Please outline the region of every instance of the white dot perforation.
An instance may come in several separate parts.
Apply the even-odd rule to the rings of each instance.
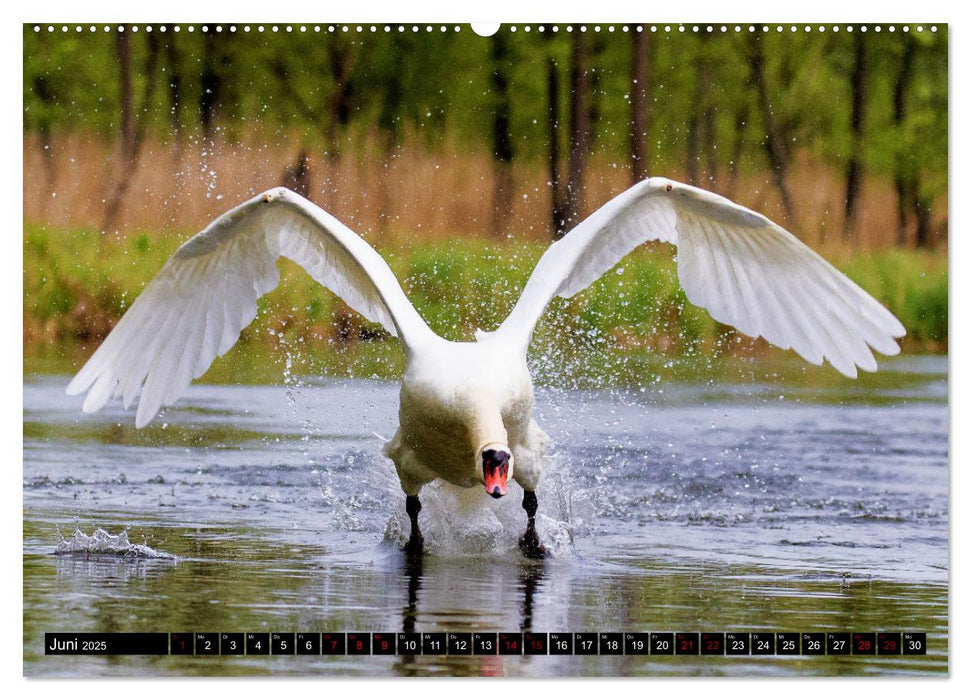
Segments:
[[[636,32],[710,34],[774,33],[779,34],[842,32],[879,33],[939,32],[937,25],[792,25],[671,25],[637,24],[599,25],[567,24],[562,26],[553,24],[532,25],[503,25],[499,31],[530,33],[558,33],[562,31],[601,34],[612,34]],[[343,33],[370,34],[398,32],[425,33],[439,32],[446,35],[450,30],[456,33],[463,31],[460,25],[430,25],[270,25],[269,30],[275,33]],[[268,29],[263,25],[130,25],[103,25],[104,33],[115,31],[175,33],[200,31],[204,33],[263,33]],[[68,33],[85,34],[85,25],[44,25],[36,24],[31,26],[34,33]],[[87,33],[96,34],[99,26],[87,25]]]

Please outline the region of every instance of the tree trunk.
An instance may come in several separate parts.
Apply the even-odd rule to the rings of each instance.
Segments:
[[[916,177],[911,180],[911,201],[916,220],[915,245],[918,248],[928,248],[932,246],[933,242],[931,238],[930,204],[921,197],[918,179]]]
[[[904,49],[893,88],[893,102],[894,124],[897,135],[897,152],[895,160],[894,180],[897,197],[897,214],[898,218],[897,245],[902,246],[907,244],[908,222],[908,192],[910,175],[905,154],[905,141],[903,137],[904,122],[906,114],[906,98],[909,91],[916,42],[904,37]]]
[[[172,152],[173,164],[173,181],[177,193],[182,191],[186,178],[183,162],[185,153],[185,145],[183,115],[183,83],[176,37],[173,30],[175,25],[166,25],[164,45],[165,61],[168,89],[170,127],[174,144]],[[163,208],[167,216],[174,216],[180,205],[179,197],[166,198]]]
[[[510,129],[511,109],[507,74],[508,50],[506,34],[498,31],[492,38],[492,70],[491,81],[494,94],[492,128],[492,152],[494,168],[494,187],[492,207],[492,233],[501,238],[506,232],[513,196],[512,161],[514,154]]]
[[[588,134],[587,149],[588,154],[592,152],[596,145],[598,130],[602,115],[602,100],[600,60],[606,48],[606,39],[604,35],[596,34],[589,39],[586,63],[589,76],[587,94],[587,130]]]
[[[630,73],[631,93],[630,91],[632,128],[631,133],[631,183],[635,184],[646,178],[649,172],[649,153],[647,145],[649,126],[648,77],[649,46],[648,35],[640,25],[628,25],[632,39]]]
[[[147,127],[145,115],[148,114],[156,82],[160,48],[157,34],[147,34],[149,52],[145,72],[146,80],[138,114],[143,116],[139,120],[134,111],[130,33],[118,31],[116,35],[116,47],[119,66],[120,96],[121,166],[118,180],[107,205],[105,219],[101,229],[105,234],[114,226],[126,195],[133,179]]]
[[[391,172],[394,157],[397,150],[398,142],[397,132],[392,129],[385,129],[381,131],[383,173],[381,173],[378,190],[378,203],[377,210],[379,231],[383,236],[388,234],[392,212]]]
[[[576,26],[572,39],[570,82],[570,146],[568,170],[566,227],[567,231],[578,223],[582,214],[583,198],[583,184],[587,155],[589,148],[588,103],[589,81],[587,49],[585,37]]]
[[[283,186],[305,197],[311,197],[311,183],[309,161],[310,163],[310,155],[307,148],[302,148],[298,154],[296,162],[285,170],[283,174],[282,181]]]
[[[335,86],[329,104],[329,114],[324,115],[326,151],[325,156],[327,164],[324,187],[324,204],[330,207],[336,206],[336,184],[339,178],[341,153],[341,138],[350,120],[353,94],[353,86],[350,80],[350,75],[356,56],[353,47],[332,40],[328,45],[331,75]]]
[[[698,36],[699,46],[699,55],[695,63],[696,82],[691,107],[692,111],[687,136],[687,157],[686,170],[689,182],[695,185],[702,184],[701,164],[702,152],[708,153],[709,161],[708,179],[713,177],[711,158],[711,151],[713,143],[713,128],[714,116],[713,111],[709,106],[709,95],[711,88],[711,73],[710,62],[705,51],[709,34],[703,33]]]
[[[327,122],[333,127],[329,131],[327,147],[329,158],[340,159],[340,136],[339,132],[347,126],[350,120],[352,104],[353,86],[350,80],[351,71],[356,57],[352,47],[331,40],[328,44],[328,51],[331,73],[334,85],[334,90],[331,97]]]
[[[214,28],[210,26],[203,34],[202,67],[200,82],[201,89],[199,106],[200,112],[200,118],[204,140],[208,143],[212,141],[216,112],[221,90],[221,79],[216,69],[215,45],[216,39]]]
[[[793,218],[793,205],[787,181],[788,163],[788,155],[785,138],[778,127],[773,113],[765,71],[763,50],[759,36],[752,34],[749,42],[751,74],[756,87],[758,101],[765,127],[767,137],[764,141],[767,156],[776,186],[781,198],[786,220],[791,225]]]
[[[331,37],[327,46],[330,76],[333,82],[333,91],[323,99],[307,99],[296,88],[291,78],[292,71],[285,61],[278,57],[270,62],[269,69],[280,91],[307,124],[319,125],[322,133],[324,168],[315,167],[315,173],[323,173],[320,189],[320,204],[326,208],[334,208],[336,189],[334,185],[338,180],[341,154],[341,136],[350,119],[352,106],[353,87],[349,77],[355,58],[354,49],[339,42],[339,37]],[[294,168],[307,170],[309,147],[305,144]],[[309,188],[310,179],[306,179],[304,184]],[[306,163],[300,166],[301,159]]]
[[[119,119],[121,140],[120,144],[123,162],[127,162],[134,150],[135,140],[134,118],[133,111],[132,64],[130,31],[115,31],[115,40],[119,72],[120,115]]]
[[[170,123],[176,145],[177,163],[181,162],[181,158],[183,150],[182,87],[182,77],[178,52],[172,30],[174,25],[167,25],[167,31],[165,45],[166,68],[168,83],[169,111]]]
[[[857,209],[862,180],[862,171],[863,129],[865,118],[867,78],[867,62],[864,35],[859,31],[854,34],[854,61],[851,79],[852,102],[851,121],[851,151],[846,172],[846,192],[843,234],[845,238],[852,238],[856,227]]]
[[[731,160],[729,166],[729,175],[726,193],[729,198],[734,197],[739,170],[739,166],[743,151],[745,142],[745,129],[747,125],[749,112],[749,105],[747,100],[738,108],[734,125],[734,142]]]
[[[559,161],[560,157],[559,76],[558,67],[554,58],[550,56],[547,60],[548,135],[549,145],[549,165],[551,196],[551,225],[552,236],[554,241],[565,234],[566,214],[566,204],[560,176]]]
[[[379,86],[380,104],[377,125],[382,135],[384,172],[380,185],[379,209],[380,229],[382,234],[386,233],[391,216],[391,195],[390,182],[392,162],[399,145],[401,136],[403,106],[405,97],[402,87],[405,68],[401,61],[396,61],[391,64],[391,69]],[[406,52],[408,45],[396,37],[392,36],[390,46],[394,52]]]
[[[56,180],[52,131],[49,118],[44,116],[39,125],[41,154],[48,190],[54,192]],[[49,82],[45,76],[41,75],[35,77],[33,81],[33,92],[48,110],[56,104],[57,99]],[[50,198],[45,197],[42,201],[42,211],[46,212]]]
[[[703,142],[706,154],[707,168],[706,178],[708,183],[713,187],[717,181],[718,175],[718,171],[717,146],[715,128],[715,106],[709,98],[707,107],[704,111],[702,121],[705,137]],[[707,70],[705,75],[710,75]],[[708,76],[705,81],[709,81]]]

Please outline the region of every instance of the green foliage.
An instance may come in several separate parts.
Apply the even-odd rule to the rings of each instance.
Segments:
[[[921,251],[888,250],[866,254],[856,253],[834,263],[895,313],[908,331],[908,338],[903,342],[930,345],[948,343],[948,264],[946,258]]]
[[[728,351],[769,352],[768,347],[740,336],[688,302],[679,284],[670,246],[661,244],[632,254],[595,284],[568,300],[555,299],[535,330],[533,352],[540,360],[536,369],[540,382],[555,382],[559,376],[582,377],[593,386],[657,369],[671,362],[710,361]],[[28,227],[24,236],[24,355],[46,357],[52,347],[71,357],[91,352],[179,244],[177,236],[143,233],[133,239],[107,237],[95,232]],[[412,303],[435,331],[452,340],[472,340],[476,329],[493,330],[512,308],[545,246],[531,243],[486,244],[463,239],[449,244],[420,244],[406,249],[382,250]],[[396,341],[352,312],[295,265],[284,262],[279,287],[260,301],[258,319],[244,332],[236,353],[264,352],[253,348],[274,349],[272,362],[253,380],[266,380],[265,372],[281,372],[287,349],[305,363],[293,370],[345,375],[391,377],[400,372],[404,360]],[[909,332],[902,345],[909,351],[945,349],[948,337],[947,260],[922,251],[891,250],[872,253],[840,253],[830,259],[899,317]],[[232,376],[232,366],[216,362],[214,378]],[[621,360],[640,357],[630,366]]]
[[[167,138],[177,122],[191,133],[199,131],[204,73],[214,78],[216,126],[232,137],[259,125],[261,137],[273,142],[276,133],[302,131],[308,143],[325,150],[334,128],[356,148],[370,149],[374,129],[387,133],[393,143],[409,130],[431,147],[446,141],[474,150],[489,150],[494,98],[490,72],[499,69],[508,74],[512,141],[516,160],[540,162],[547,156],[547,62],[552,59],[560,75],[562,125],[569,114],[568,84],[571,34],[565,25],[503,31],[508,51],[502,65],[492,65],[490,41],[468,30],[398,31],[343,30],[271,31],[232,31],[183,25],[181,33],[153,31],[161,51],[159,86],[143,115],[152,131]],[[825,32],[770,28],[766,33],[701,28],[697,35],[689,24],[684,31],[650,31],[650,147],[652,171],[676,172],[683,165],[694,115],[702,111],[712,114],[714,132],[703,146],[723,168],[738,154],[745,168],[763,170],[766,130],[756,103],[750,67],[754,41],[762,45],[773,113],[789,150],[806,149],[837,165],[851,153],[849,73],[853,57],[853,34],[828,25]],[[866,33],[868,71],[865,163],[872,173],[890,176],[899,166],[920,177],[922,196],[930,200],[947,192],[947,26],[936,30]],[[58,129],[117,135],[120,92],[114,32],[36,31],[24,25],[24,128],[30,131]],[[630,136],[630,35],[620,24],[587,27],[596,114],[592,144],[595,155],[626,168]],[[892,96],[904,49],[910,43],[915,50],[903,124],[895,123]],[[134,94],[140,97],[147,80],[149,32],[132,33]],[[339,85],[346,91],[345,114],[335,114],[334,97]],[[706,90],[698,91],[703,70],[711,78]],[[180,106],[173,106],[173,85],[178,85]]]
[[[403,280],[403,286],[432,329],[447,338],[454,340],[471,340],[476,329],[494,330],[511,310],[541,251],[534,245],[511,244],[500,247],[461,239],[446,246],[424,245],[411,250]]]
[[[936,284],[922,284],[906,290],[904,303],[910,323],[910,327],[915,339],[932,341],[938,343],[946,342],[948,335],[948,291],[946,285]]]

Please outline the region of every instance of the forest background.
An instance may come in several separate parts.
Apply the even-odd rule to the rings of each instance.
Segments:
[[[924,352],[947,349],[948,53],[947,26],[506,25],[488,39],[455,25],[214,25],[24,26],[24,370],[69,372],[107,332],[180,242],[238,201],[283,183],[330,210],[385,255],[423,316],[444,336],[462,340],[501,321],[545,246],[614,195],[648,175],[664,175],[721,193],[770,216],[818,250],[892,309],[909,329],[904,350]],[[671,357],[765,355],[765,344],[740,337],[686,302],[677,284],[672,248],[655,244],[629,258],[601,283],[557,308],[538,333],[540,345],[557,332],[636,355],[660,367]],[[288,263],[281,288],[261,303],[261,319],[243,335],[243,348],[314,343],[339,350],[303,369],[387,377],[401,368],[385,337]],[[588,356],[583,344],[561,352]]]

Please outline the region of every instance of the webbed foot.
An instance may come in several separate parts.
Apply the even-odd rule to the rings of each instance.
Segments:
[[[534,527],[529,527],[526,532],[521,538],[519,542],[520,549],[526,558],[536,560],[541,560],[548,556],[548,551],[540,542]]]
[[[404,548],[404,553],[410,557],[420,557],[423,553],[423,537],[419,532],[417,535],[413,532]]]

